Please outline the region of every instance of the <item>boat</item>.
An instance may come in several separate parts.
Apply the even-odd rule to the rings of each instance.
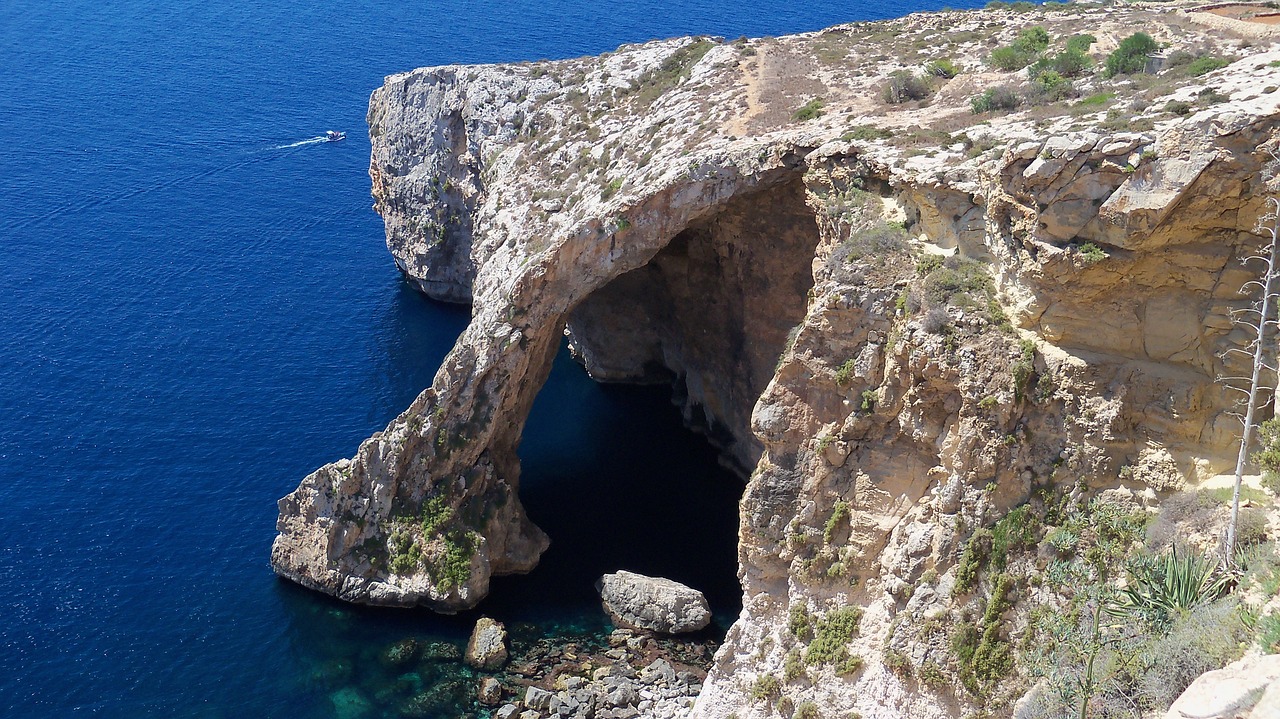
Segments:
[[[331,142],[335,142],[343,140],[346,138],[345,132],[328,130],[325,134],[326,141]]]

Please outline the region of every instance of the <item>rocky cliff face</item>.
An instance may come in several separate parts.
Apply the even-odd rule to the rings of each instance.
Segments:
[[[1236,371],[1223,354],[1247,340],[1225,317],[1248,303],[1240,261],[1261,242],[1251,231],[1266,195],[1261,172],[1280,123],[1280,51],[1173,10],[1100,9],[1064,11],[943,13],[762,41],[684,38],[624,48],[602,57],[539,64],[429,68],[389,77],[369,102],[373,192],[396,263],[433,298],[473,301],[473,319],[427,391],[351,459],[324,466],[283,499],[272,564],[284,576],[353,602],[458,610],[480,601],[491,575],[532,570],[548,542],[520,508],[516,451],[523,424],[563,334],[592,375],[602,381],[672,382],[687,414],[750,479],[741,506],[740,553],[744,606],[693,711],[696,717],[766,716],[755,678],[787,674],[789,700],[876,716],[960,716],[972,700],[899,672],[899,659],[946,668],[943,641],[907,632],[953,604],[956,558],[967,535],[1038,493],[1122,491],[1140,502],[1219,472],[1233,450],[1232,400],[1213,380]],[[1181,48],[1235,59],[1202,77],[1173,68],[1152,76],[1077,79],[1074,99],[1048,99],[1020,73],[993,73],[982,63],[992,48],[1036,23],[1056,41],[1087,29],[1099,59],[1136,29]],[[860,663],[815,662],[793,677],[796,613],[817,625],[849,606],[860,608],[860,631],[840,651]],[[879,98],[892,73],[943,57],[961,67],[923,102],[887,104]],[[1003,84],[1027,97],[1017,111],[974,116],[969,98]]]

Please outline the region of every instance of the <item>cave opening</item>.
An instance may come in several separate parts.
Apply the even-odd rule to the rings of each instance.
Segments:
[[[819,230],[798,175],[782,183],[730,199],[711,215],[682,230],[646,265],[619,276],[584,299],[569,315],[567,337],[534,404],[520,442],[521,498],[531,520],[551,536],[551,545],[531,575],[495,578],[483,609],[530,621],[606,622],[594,584],[602,574],[622,569],[681,581],[707,594],[719,631],[727,629],[740,610],[741,590],[737,575],[738,501],[763,448],[750,431],[750,411],[772,377],[791,330],[804,318]]]

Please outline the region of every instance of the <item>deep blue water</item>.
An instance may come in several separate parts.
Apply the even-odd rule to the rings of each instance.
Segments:
[[[381,221],[370,209],[363,119],[368,95],[385,74],[429,64],[565,57],[607,51],[622,43],[689,33],[773,35],[916,10],[930,3],[669,2],[637,1],[342,3],[101,0],[97,2],[0,1],[0,513],[0,716],[326,717],[334,685],[314,681],[316,667],[361,660],[406,632],[458,640],[473,617],[351,609],[273,578],[266,560],[276,517],[274,502],[312,468],[345,455],[402,409],[426,385],[467,318],[467,309],[431,304],[403,285],[383,245]],[[555,543],[535,576],[498,581],[482,610],[511,622],[597,626],[603,621],[585,577],[618,565],[703,583],[718,606],[732,615],[736,481],[716,469],[712,452],[680,427],[663,391],[597,387],[563,356],[537,403],[524,446],[524,501]],[[350,132],[347,142],[284,147],[332,128]]]

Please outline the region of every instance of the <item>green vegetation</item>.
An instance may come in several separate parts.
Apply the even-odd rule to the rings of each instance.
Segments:
[[[853,381],[856,371],[855,363],[853,359],[848,359],[838,367],[835,373],[835,380],[838,387],[848,387]]]
[[[932,92],[927,79],[907,70],[898,70],[891,73],[882,89],[881,98],[886,104],[900,104],[910,101],[925,100]]]
[[[1274,494],[1280,495],[1280,419],[1272,419],[1263,422],[1258,426],[1256,439],[1259,449],[1251,456],[1251,460],[1263,470],[1263,486]]]
[[[945,58],[932,61],[926,65],[925,72],[931,76],[946,79],[954,78],[961,71],[949,58]]]
[[[1108,258],[1108,254],[1092,242],[1087,242],[1077,246],[1077,251],[1081,259],[1086,265],[1090,265]]]
[[[862,608],[849,606],[834,610],[816,622],[813,631],[813,638],[804,654],[804,660],[807,665],[830,665],[840,674],[853,673],[862,667],[863,660],[849,652],[846,645],[858,635],[858,625],[862,617]]]
[[[879,400],[879,392],[873,389],[863,390],[861,396],[860,411],[868,413],[873,412]]]
[[[1009,45],[1000,47],[993,51],[988,60],[989,64],[1000,70],[1008,72],[1016,71],[1028,66],[1048,47],[1050,39],[1046,30],[1039,25],[1023,30],[1015,40]]]
[[[1045,69],[1038,72],[1033,76],[1031,82],[1032,90],[1036,97],[1043,101],[1054,102],[1072,97],[1075,93],[1073,83],[1057,71]]]
[[[797,707],[792,719],[821,719],[817,705],[810,701],[804,701]]]
[[[851,516],[851,507],[848,502],[841,500],[837,500],[833,507],[833,512],[825,524],[823,533],[824,541],[828,544],[832,542],[836,532],[843,526],[847,526],[849,520]]]
[[[614,178],[607,183],[601,188],[600,195],[601,199],[607,199],[621,189],[625,181],[623,178]]]
[[[1097,38],[1090,34],[1076,34],[1067,39],[1066,44],[1066,51],[1070,52],[1087,53],[1093,44],[1097,42]]]
[[[1157,43],[1146,33],[1138,32],[1124,39],[1116,50],[1107,57],[1105,63],[1105,73],[1107,77],[1112,77],[1122,74],[1134,74],[1143,72],[1152,54],[1158,47]]]
[[[1176,617],[1221,598],[1228,590],[1232,577],[1220,571],[1217,565],[1194,553],[1186,552],[1179,556],[1176,547],[1168,553],[1156,556],[1138,556],[1128,565],[1128,581],[1107,609],[1113,615],[1136,617],[1157,628],[1167,628]]]
[[[792,116],[793,120],[801,122],[812,120],[822,116],[825,103],[821,98],[813,98],[794,112]]]
[[[1105,105],[1110,102],[1115,98],[1115,94],[1110,92],[1100,92],[1088,96],[1080,100],[1076,105],[1077,107],[1088,108],[1100,107]]]
[[[1035,364],[1036,346],[1033,340],[1020,340],[1019,349],[1019,356],[1010,367],[1010,372],[1012,383],[1012,388],[1016,401],[1021,402],[1025,397],[1029,389],[1029,382],[1035,370]]]
[[[982,114],[1002,110],[1007,111],[1015,109],[1021,104],[1021,100],[1014,88],[1007,85],[1003,85],[989,88],[979,95],[970,99],[972,114]]]
[[[902,227],[881,221],[864,230],[853,229],[848,238],[833,250],[827,261],[827,266],[839,279],[847,279],[859,264],[882,267],[890,257],[905,255],[909,250],[908,235]]]
[[[973,293],[985,293],[992,290],[993,284],[985,265],[977,261],[958,257],[950,257],[945,260],[942,266],[930,272],[925,279],[923,289],[926,300],[933,304],[951,304],[961,296]]]
[[[802,604],[795,604],[790,608],[788,624],[788,628],[791,634],[799,640],[803,642],[809,641],[813,635],[813,617],[806,607]]]
[[[893,136],[892,130],[869,125],[857,125],[844,134],[841,139],[845,141],[870,141],[874,140],[887,139]]]
[[[650,104],[673,87],[688,78],[693,68],[717,42],[705,39],[699,39],[678,49],[657,68],[638,79],[632,90],[637,92],[638,101],[646,105]]]
[[[772,675],[759,675],[751,686],[750,695],[753,700],[758,702],[776,698],[780,693],[780,684],[777,678]]]
[[[1232,62],[1226,59],[1210,56],[1204,56],[1191,61],[1187,66],[1187,73],[1193,77],[1199,77],[1208,73],[1225,67]]]
[[[893,673],[903,678],[910,678],[914,673],[914,666],[907,655],[902,651],[888,647],[884,652],[882,661],[886,667]]]

